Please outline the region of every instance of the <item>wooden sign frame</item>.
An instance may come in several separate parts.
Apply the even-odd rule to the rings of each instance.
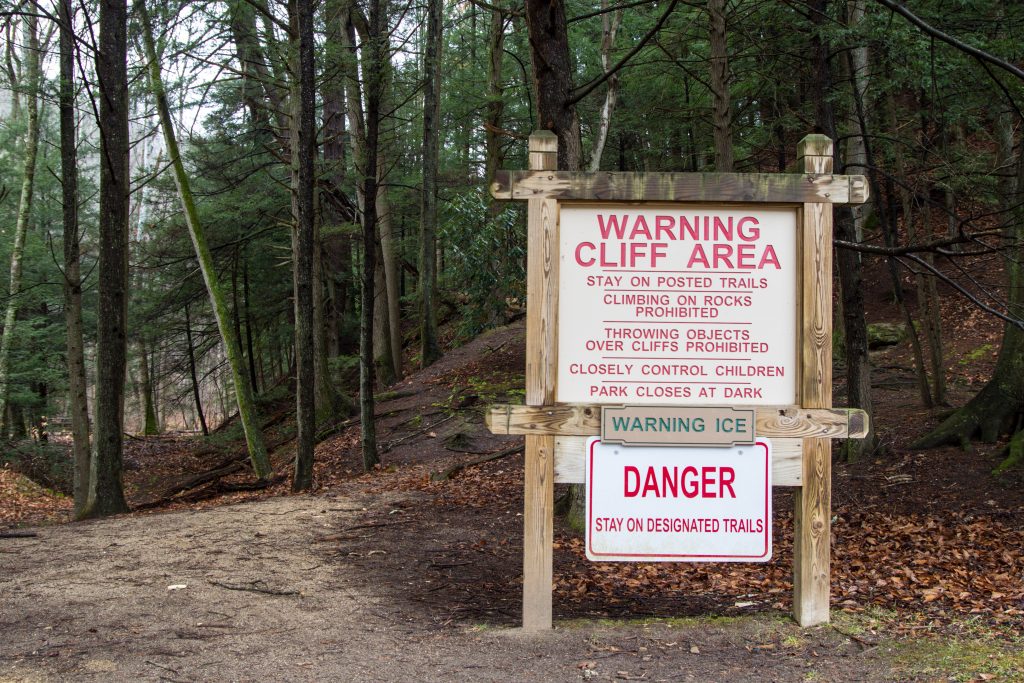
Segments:
[[[797,278],[798,358],[797,405],[780,408],[755,406],[756,435],[773,439],[773,485],[795,487],[793,616],[802,627],[829,621],[831,482],[831,438],[864,438],[869,428],[865,412],[832,408],[832,203],[864,203],[869,196],[864,176],[833,175],[833,142],[824,135],[808,135],[798,145],[799,174],[699,173],[580,173],[556,171],[558,138],[549,131],[537,131],[529,137],[529,171],[500,171],[490,189],[494,198],[528,201],[526,384],[525,406],[492,405],[486,417],[492,433],[525,435],[523,578],[523,628],[550,629],[552,625],[553,484],[583,482],[583,448],[587,436],[600,433],[600,406],[556,404],[558,332],[559,206],[560,200],[785,204],[796,205],[798,266]]]

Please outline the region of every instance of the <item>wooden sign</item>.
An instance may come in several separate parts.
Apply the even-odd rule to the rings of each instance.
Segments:
[[[580,403],[791,405],[796,399],[796,274],[798,269],[796,241],[796,211],[795,207],[698,205],[617,204],[589,206],[568,205],[559,210],[559,327],[573,333],[559,335],[557,402]]]
[[[587,436],[600,433],[601,404],[661,404],[672,408],[715,405],[754,406],[756,435],[773,438],[767,471],[776,485],[794,486],[793,613],[803,627],[829,621],[831,490],[831,438],[862,438],[869,429],[864,411],[832,409],[832,203],[865,203],[869,194],[865,177],[832,174],[833,144],[825,135],[809,135],[799,143],[797,174],[695,173],[588,173],[556,171],[558,147],[554,133],[539,131],[530,136],[530,170],[498,173],[491,188],[494,198],[528,201],[527,312],[525,406],[491,406],[486,421],[494,433],[525,434],[523,569],[523,627],[529,629],[552,628],[553,482],[584,480]],[[622,468],[617,483],[624,497],[636,484]],[[647,448],[650,468],[671,449]],[[728,477],[722,470],[715,481],[724,487]],[[659,512],[643,519],[669,519]],[[744,516],[728,514],[718,518],[737,520]]]
[[[750,445],[754,443],[755,411],[751,409],[739,409],[728,407],[640,406],[606,406],[602,408],[601,441],[606,444],[618,444],[628,446],[707,446],[731,447],[737,445]]]

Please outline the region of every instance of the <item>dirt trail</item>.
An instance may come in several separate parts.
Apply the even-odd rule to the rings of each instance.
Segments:
[[[387,556],[389,547],[354,554],[339,550],[339,538],[356,535],[367,520],[417,502],[414,495],[300,497],[272,499],[200,511],[127,517],[38,529],[38,538],[7,540],[0,548],[0,633],[0,681],[305,681],[350,679],[356,681],[490,681],[657,680],[802,681],[815,674],[822,680],[887,680],[891,671],[879,655],[827,628],[803,632],[779,618],[759,617],[721,623],[688,622],[603,626],[592,622],[563,624],[551,634],[531,635],[506,626],[454,624],[391,590],[374,569],[372,559]],[[423,545],[443,548],[452,532],[438,524],[421,537]]]
[[[785,491],[776,491],[776,558],[767,565],[596,565],[584,561],[577,536],[555,525],[555,631],[531,635],[520,631],[522,454],[465,470],[453,481],[429,482],[429,473],[509,448],[518,439],[489,435],[481,423],[483,406],[508,400],[522,385],[522,325],[481,336],[428,369],[404,380],[380,402],[379,433],[387,469],[361,476],[356,427],[341,432],[317,448],[317,481],[327,489],[311,496],[286,496],[287,482],[265,491],[177,500],[168,511],[31,529],[38,537],[0,539],[0,681],[544,681],[853,681],[1020,680],[1021,660],[1019,553],[1024,506],[1019,478],[991,481],[991,452],[964,454],[949,449],[836,466],[834,503],[833,626],[802,630],[788,618],[792,503]],[[134,504],[146,499],[138,480],[166,480],[172,467],[203,467],[197,451],[169,458],[166,445],[138,441],[133,452]],[[883,411],[894,431],[927,419],[900,406],[913,402],[898,392]],[[226,504],[234,496],[260,499]]]

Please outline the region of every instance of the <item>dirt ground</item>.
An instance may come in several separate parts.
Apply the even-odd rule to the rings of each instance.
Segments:
[[[0,539],[0,681],[321,681],[568,681],[591,680],[702,681],[1024,681],[1024,484],[1020,471],[999,479],[989,477],[998,449],[906,451],[906,442],[938,418],[917,406],[904,348],[896,347],[876,355],[879,430],[891,451],[853,464],[836,462],[834,488],[833,625],[801,630],[790,620],[792,508],[790,492],[776,489],[775,558],[766,565],[712,565],[587,563],[578,535],[556,523],[554,632],[520,631],[522,456],[516,453],[463,470],[449,481],[432,481],[429,474],[514,446],[516,438],[491,436],[482,425],[482,407],[522,396],[522,324],[484,335],[381,395],[379,437],[385,468],[360,475],[357,426],[340,430],[318,446],[315,494],[288,496],[286,476],[269,490],[243,491],[246,472],[168,497],[168,484],[219,464],[231,447],[215,441],[172,438],[128,441],[128,491],[135,513],[107,520],[53,524],[67,516],[67,501],[17,489],[38,508],[0,517],[37,536]],[[987,350],[952,376],[956,401],[969,396],[984,376]],[[291,454],[284,422],[270,430],[276,468],[286,473]],[[963,335],[963,356],[981,344]]]
[[[885,680],[894,671],[883,654],[827,628],[802,631],[774,613],[735,620],[605,624],[583,620],[562,622],[554,632],[531,635],[487,615],[514,611],[514,606],[471,595],[473,582],[514,583],[519,568],[468,569],[472,582],[460,581],[466,566],[450,559],[466,531],[428,518],[419,495],[333,495],[277,498],[194,512],[180,512],[45,528],[38,537],[5,546],[0,680],[201,681],[331,680],[398,681],[563,681],[597,679],[776,681],[833,680]],[[400,524],[411,518],[418,522],[419,556],[399,556],[369,533],[373,524]],[[388,578],[392,564],[423,577],[401,589]],[[480,613],[469,620],[454,618],[465,607]],[[438,590],[433,599],[422,599],[433,584]]]

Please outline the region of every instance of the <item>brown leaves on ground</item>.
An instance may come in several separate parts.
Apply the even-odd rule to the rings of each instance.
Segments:
[[[0,469],[0,527],[13,526],[31,522],[35,524],[65,521],[69,518],[72,507],[72,499],[42,487],[4,465]]]

